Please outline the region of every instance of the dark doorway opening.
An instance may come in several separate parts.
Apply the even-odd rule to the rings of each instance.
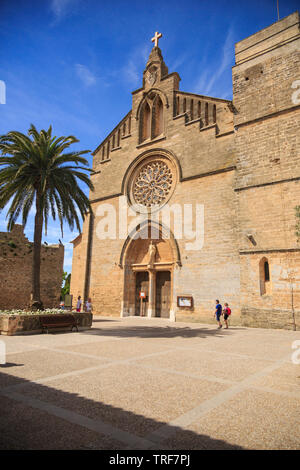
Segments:
[[[136,275],[136,282],[135,305],[135,315],[138,316],[147,316],[148,307],[148,303],[149,299],[148,300],[149,288],[149,276],[148,272],[137,272]],[[141,299],[140,294],[141,292],[145,293],[146,297]]]
[[[170,271],[158,271],[156,274],[156,317],[169,318],[170,314],[171,294],[171,275]]]

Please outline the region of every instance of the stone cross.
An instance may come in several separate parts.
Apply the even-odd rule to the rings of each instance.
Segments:
[[[150,40],[155,43],[154,46],[157,47],[158,47],[158,41],[162,36],[162,34],[157,32],[155,32],[155,34],[153,38]]]

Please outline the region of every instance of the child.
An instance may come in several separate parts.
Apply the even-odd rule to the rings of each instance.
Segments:
[[[228,319],[231,314],[231,310],[228,305],[228,303],[225,303],[224,306],[225,306],[223,311],[224,317],[224,321],[226,326],[225,329],[228,329]]]
[[[82,303],[81,296],[78,296],[77,304],[76,307],[76,311],[79,312],[81,311],[81,307]]]
[[[87,302],[86,300],[85,309],[88,314],[89,313],[92,311],[92,307],[91,298],[88,298]]]

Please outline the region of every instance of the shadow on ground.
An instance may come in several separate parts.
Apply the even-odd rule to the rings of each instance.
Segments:
[[[217,449],[242,449],[241,447],[229,444],[225,441],[214,439],[209,436],[182,429],[126,410],[86,398],[75,393],[66,392],[20,378],[16,378],[14,385],[7,387],[7,383],[11,382],[12,377],[0,371],[0,450],[49,449],[156,449]],[[163,439],[155,440],[150,434],[163,427]]]
[[[119,325],[111,328],[104,328],[96,327],[79,329],[79,331],[69,331],[64,328],[56,329],[50,329],[47,334],[56,335],[62,335],[67,333],[74,334],[79,334],[99,336],[107,336],[124,338],[128,337],[137,338],[176,338],[180,337],[185,338],[202,338],[214,336],[222,338],[233,334],[234,331],[239,330],[244,328],[234,328],[234,330],[230,330],[223,331],[223,330],[207,328],[203,327],[199,328],[179,327],[178,328],[166,326],[161,327],[159,326],[123,326]]]
[[[243,328],[236,328],[232,330],[215,329],[202,327],[197,328],[181,327],[159,326],[148,326],[144,325],[140,326],[135,326],[129,325],[124,326],[119,324],[117,327],[109,328],[104,328],[92,327],[91,329],[83,331],[82,333],[86,334],[106,336],[127,337],[154,338],[158,337],[167,338],[179,337],[188,338],[202,338],[214,336],[221,337],[231,335],[235,330]]]
[[[109,319],[105,318],[93,317],[93,323],[100,322],[114,322],[114,323],[118,322],[118,319],[114,320],[116,319]]]
[[[4,364],[0,364],[0,368],[4,368],[17,367],[24,366],[24,364],[9,363],[7,362]]]

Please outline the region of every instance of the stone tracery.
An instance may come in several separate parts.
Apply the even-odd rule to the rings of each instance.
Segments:
[[[159,205],[163,203],[167,197],[172,187],[173,179],[172,171],[171,170],[165,161],[155,160],[147,163],[141,168],[137,175],[133,184],[133,194],[134,198],[137,203],[147,207],[154,205]]]

